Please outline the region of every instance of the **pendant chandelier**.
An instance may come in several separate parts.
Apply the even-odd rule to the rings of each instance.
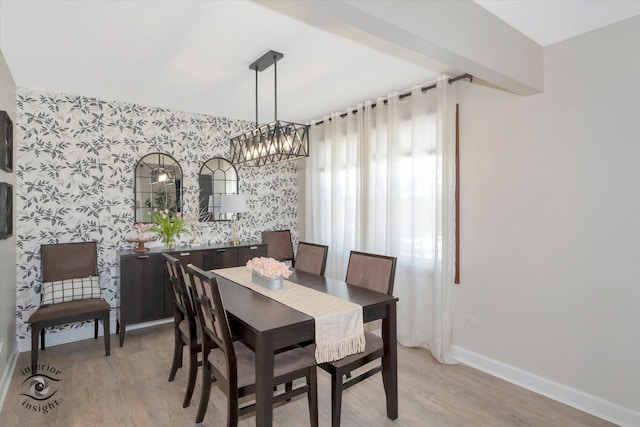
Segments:
[[[255,128],[231,139],[230,159],[233,164],[246,164],[250,166],[257,166],[309,157],[309,126],[300,124],[277,120],[277,61],[283,58],[283,54],[272,50],[263,55],[248,67],[255,71],[256,99],[256,115]],[[274,121],[264,125],[259,125],[258,118],[258,72],[266,69],[274,64],[274,84],[275,98]]]
[[[151,183],[153,187],[154,184],[159,184],[170,185],[175,184],[175,176],[173,172],[169,169],[162,167],[152,168],[150,172]]]

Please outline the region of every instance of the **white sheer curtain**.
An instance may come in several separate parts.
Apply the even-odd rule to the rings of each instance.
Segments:
[[[404,345],[427,347],[441,363],[456,363],[451,354],[452,316],[452,292],[455,263],[454,195],[455,181],[455,91],[443,76],[435,89],[422,93],[419,87],[412,90],[411,96],[400,99],[399,94],[392,94],[385,100],[377,100],[375,109],[370,102],[358,106],[355,115],[351,108],[345,118],[337,114],[326,118],[322,124],[313,126],[311,132],[312,152],[306,163],[305,231],[307,241],[330,245],[326,276],[341,279],[345,277],[349,251],[355,250],[392,255],[398,258],[394,295],[399,297],[398,314],[398,341]]]
[[[310,134],[310,144],[314,153],[307,158],[305,182],[305,232],[306,240],[311,242],[330,245],[325,273],[327,277],[344,278],[350,250],[359,246],[358,216],[361,208],[356,201],[360,198],[359,179],[357,171],[358,161],[359,129],[358,116],[350,110],[346,117],[342,118],[337,114],[327,117],[322,125],[314,126]]]

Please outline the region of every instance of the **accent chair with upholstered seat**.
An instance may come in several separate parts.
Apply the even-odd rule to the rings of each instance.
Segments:
[[[97,242],[91,242],[40,245],[42,283],[41,290],[41,306],[29,317],[29,323],[31,327],[31,367],[33,375],[37,372],[38,350],[38,338],[40,334],[41,350],[45,350],[45,328],[89,320],[94,320],[94,338],[98,338],[98,319],[103,321],[105,356],[110,356],[110,325],[109,321],[110,305],[102,299],[99,283],[97,263]]]

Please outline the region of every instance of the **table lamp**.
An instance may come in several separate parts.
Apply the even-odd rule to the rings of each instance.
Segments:
[[[229,243],[232,246],[237,246],[241,243],[237,235],[237,218],[239,213],[247,212],[248,209],[245,196],[241,194],[223,194],[221,197],[221,204],[220,213],[232,213],[232,237]]]

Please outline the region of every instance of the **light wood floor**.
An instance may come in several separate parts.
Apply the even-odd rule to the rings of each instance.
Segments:
[[[119,349],[114,335],[110,357],[104,357],[103,339],[89,340],[49,348],[40,353],[40,363],[50,365],[60,371],[49,391],[58,390],[53,397],[29,409],[22,403],[35,401],[20,395],[29,391],[29,383],[22,384],[28,376],[20,372],[29,366],[29,353],[20,354],[0,418],[0,426],[193,426],[200,392],[200,376],[197,381],[191,407],[182,408],[183,393],[186,387],[186,368],[179,369],[174,382],[167,382],[172,354],[172,324],[167,324],[151,328],[128,331],[125,346]],[[387,420],[381,376],[377,375],[349,389],[343,396],[342,421],[343,427],[358,426],[607,426],[611,424],[463,365],[447,366],[436,363],[425,349],[399,347],[399,385],[400,417],[395,421]],[[308,426],[308,410],[306,398],[301,396],[274,409],[274,426]],[[226,422],[225,394],[213,387],[204,426],[224,426]],[[330,426],[330,378],[319,369],[319,426]],[[252,415],[241,418],[240,426],[254,426],[256,421]],[[45,413],[36,410],[48,404],[54,408]]]

